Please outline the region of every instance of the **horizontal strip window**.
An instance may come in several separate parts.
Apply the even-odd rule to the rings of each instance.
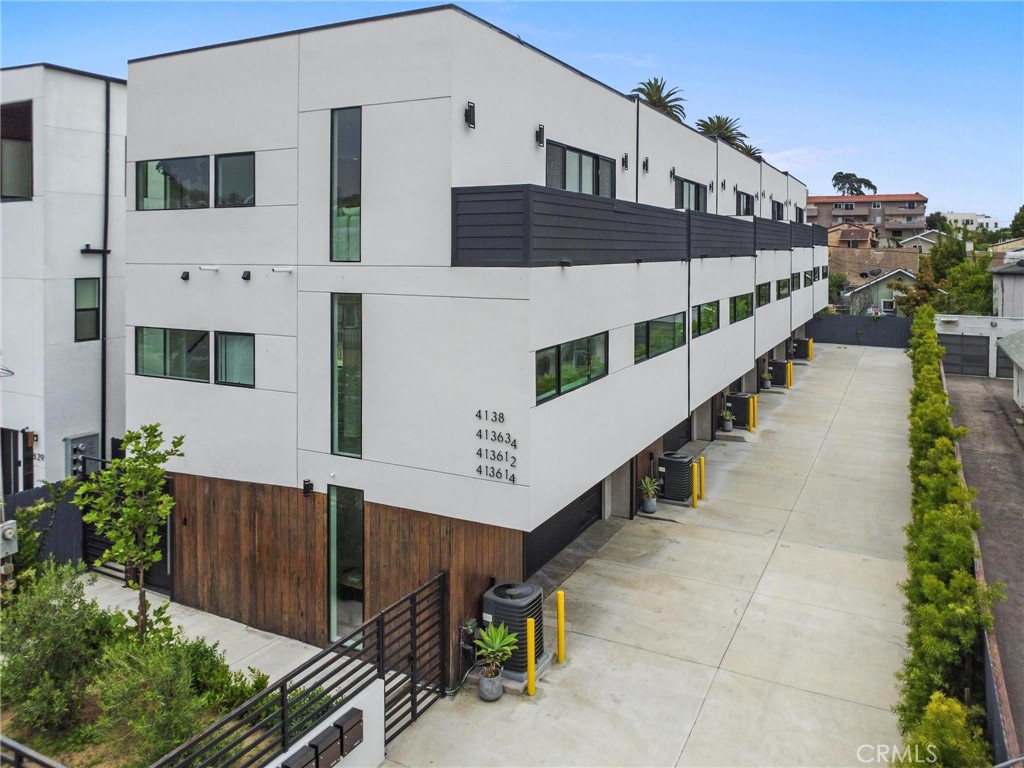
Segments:
[[[536,403],[540,403],[571,391],[605,376],[607,371],[608,332],[578,339],[541,350],[536,352]]]
[[[616,162],[612,159],[549,141],[546,144],[546,186],[559,189],[610,198],[615,197],[615,174]]]
[[[792,292],[798,290],[802,287],[801,282],[801,277],[799,272],[795,272],[791,274],[791,282]]]
[[[99,278],[81,278],[75,280],[75,342],[99,340],[99,313],[100,291]]]
[[[634,324],[634,362],[639,362],[659,355],[686,344],[686,312],[677,313]]]
[[[717,330],[720,326],[719,309],[719,300],[692,306],[691,323],[691,336],[695,338]]]
[[[736,191],[736,215],[743,216],[754,216],[754,200],[753,195],[739,191]]]
[[[254,367],[255,363],[254,346],[254,334],[215,332],[215,384],[248,387],[254,387]]]
[[[676,177],[675,182],[675,208],[691,211],[707,212],[707,186],[687,179]]]
[[[776,291],[777,299],[781,299],[789,297],[791,292],[791,284],[790,279],[784,278],[776,281]]]
[[[136,327],[136,374],[141,375],[195,381],[210,382],[209,332],[202,331],[141,327]]]
[[[771,285],[769,281],[756,286],[755,294],[756,302],[756,307],[761,307],[771,303]]]
[[[210,198],[210,156],[196,156],[180,158],[144,161],[136,163],[136,210],[160,210],[208,208]]]
[[[812,287],[814,279],[812,270],[805,270],[803,273],[803,287]]]
[[[784,206],[782,202],[773,200],[772,203],[772,219],[779,221],[783,221],[785,216],[784,211]]]
[[[731,297],[729,301],[730,324],[739,322],[753,316],[754,308],[754,296],[752,292]]]
[[[251,152],[219,155],[215,156],[215,203],[217,207],[246,207],[255,205],[255,154]]]

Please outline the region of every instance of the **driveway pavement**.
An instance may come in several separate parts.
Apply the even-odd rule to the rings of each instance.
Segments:
[[[565,582],[568,662],[551,666],[534,697],[505,696],[497,703],[482,703],[471,688],[440,703],[392,744],[386,765],[416,768],[431,766],[861,766],[875,754],[873,746],[901,743],[891,707],[897,699],[896,673],[905,653],[900,581],[905,578],[902,548],[910,506],[906,420],[911,376],[908,358],[899,350],[818,344],[814,364],[796,367],[794,390],[765,392],[759,399],[760,430],[747,442],[714,442],[706,450],[708,497],[697,510],[661,504],[654,516],[628,521]],[[554,597],[546,604],[545,624],[554,621]],[[544,632],[550,648],[555,632]]]

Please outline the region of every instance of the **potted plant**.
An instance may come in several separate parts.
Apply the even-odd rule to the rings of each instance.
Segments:
[[[649,476],[644,476],[639,483],[639,488],[642,500],[642,512],[650,514],[656,512],[656,504],[657,494],[661,484],[661,481]]]
[[[720,415],[723,421],[722,431],[726,432],[731,432],[733,429],[734,414],[726,408],[722,411]]]
[[[762,389],[770,389],[772,382],[772,375],[770,371],[766,371],[761,374],[762,385]]]
[[[503,692],[501,673],[503,663],[507,661],[518,647],[517,642],[517,633],[509,632],[504,622],[496,626],[492,623],[480,632],[480,637],[473,641],[478,648],[477,657],[484,663],[480,674],[478,688],[480,698],[486,701],[494,701],[500,698]]]

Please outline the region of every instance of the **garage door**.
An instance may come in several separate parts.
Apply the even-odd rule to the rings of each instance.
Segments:
[[[529,577],[561,551],[591,525],[602,518],[602,484],[597,484],[524,537],[524,577]]]
[[[989,340],[987,336],[969,336],[945,334],[939,334],[939,340],[945,349],[943,363],[946,373],[984,376],[988,376]]]
[[[997,347],[996,374],[997,378],[1012,378],[1013,374],[1013,364],[1011,359],[1001,348]]]

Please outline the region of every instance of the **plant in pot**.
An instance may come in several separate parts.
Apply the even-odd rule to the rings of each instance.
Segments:
[[[772,382],[772,374],[768,371],[766,371],[761,374],[762,386],[763,389],[770,389]]]
[[[733,429],[734,414],[728,409],[724,409],[720,415],[723,421],[722,431],[726,432],[731,432]]]
[[[496,625],[492,623],[480,632],[480,637],[473,641],[478,648],[477,657],[484,663],[480,673],[478,690],[480,698],[486,701],[494,701],[500,698],[503,692],[501,673],[503,664],[512,656],[513,651],[517,650],[517,633],[509,632],[505,624]]]
[[[641,494],[642,504],[641,511],[650,514],[656,512],[656,503],[657,495],[661,482],[653,477],[647,476],[642,478],[639,484],[639,489]]]

